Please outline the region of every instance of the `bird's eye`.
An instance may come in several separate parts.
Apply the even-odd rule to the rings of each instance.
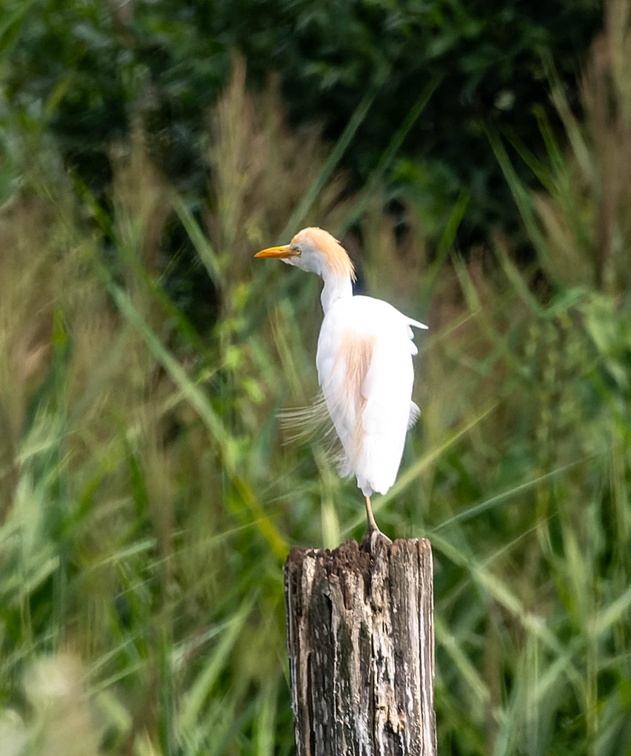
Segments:
[[[297,256],[301,256],[302,252],[302,250],[298,247],[292,247],[293,250],[296,255]]]

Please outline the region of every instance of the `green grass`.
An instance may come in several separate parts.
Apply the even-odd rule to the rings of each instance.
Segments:
[[[391,536],[428,536],[434,548],[437,658],[436,705],[441,754],[618,754],[631,752],[631,507],[631,326],[626,255],[631,235],[620,139],[604,139],[592,88],[587,82],[585,123],[565,117],[573,149],[564,153],[549,134],[550,156],[536,162],[503,135],[489,134],[539,256],[531,269],[516,268],[506,239],[463,262],[451,248],[467,197],[460,199],[436,256],[430,258],[415,207],[406,208],[409,232],[402,240],[380,207],[377,175],[373,195],[351,196],[316,134],[293,135],[283,123],[274,94],[247,95],[241,68],[216,110],[209,139],[214,178],[203,220],[166,186],[139,136],[113,153],[114,180],[107,207],[62,173],[49,146],[13,157],[25,187],[0,216],[0,652],[0,739],[5,754],[291,754],[293,742],[284,642],[282,563],[292,544],[332,546],[363,531],[363,502],[352,481],[340,481],[318,443],[284,443],[277,411],[309,402],[317,389],[313,354],[320,320],[316,278],[251,258],[255,250],[282,237],[292,211],[337,233],[357,217],[366,239],[361,264],[372,295],[383,296],[432,328],[419,338],[416,397],[423,414],[409,441],[399,479],[390,493],[375,503],[380,525]],[[159,245],[173,222],[180,225],[198,260],[188,276],[212,279],[221,311],[217,322],[206,322],[188,298],[172,291],[174,261],[162,262]],[[546,194],[531,196],[516,180],[511,161],[525,158],[544,179]],[[629,134],[622,93],[615,134]],[[618,196],[601,194],[616,169]],[[370,112],[368,100],[353,128]]]

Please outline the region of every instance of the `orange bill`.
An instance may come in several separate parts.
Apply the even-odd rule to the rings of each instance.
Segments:
[[[299,252],[288,245],[281,245],[283,246],[278,246],[267,248],[256,253],[254,257],[267,258],[286,258],[299,255]]]

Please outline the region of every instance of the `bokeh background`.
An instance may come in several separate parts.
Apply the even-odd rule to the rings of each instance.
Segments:
[[[416,398],[423,412],[409,438],[398,483],[374,504],[380,525],[391,537],[430,537],[435,561],[438,750],[443,754],[631,754],[631,44],[629,0],[467,1],[453,0],[4,0],[0,20],[0,751],[3,756],[120,754],[283,755],[294,752],[284,633],[282,564],[292,544],[332,547],[363,532],[363,503],[353,481],[340,481],[318,438],[287,440],[278,412],[310,403],[317,390],[314,357],[320,317],[317,278],[251,257],[261,247],[286,241],[304,225],[321,225],[339,236],[356,262],[361,290],[386,299],[431,328],[418,336]]]

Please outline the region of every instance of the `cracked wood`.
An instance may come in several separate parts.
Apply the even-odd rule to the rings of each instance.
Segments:
[[[433,707],[434,651],[432,566],[431,547],[426,539],[389,540],[376,532],[359,546],[350,540],[334,550],[292,549],[285,565],[288,643],[297,756],[433,756],[436,752],[435,717]]]

